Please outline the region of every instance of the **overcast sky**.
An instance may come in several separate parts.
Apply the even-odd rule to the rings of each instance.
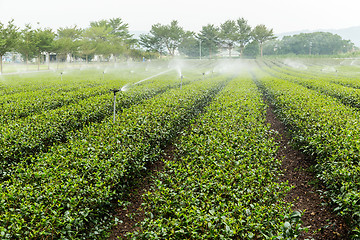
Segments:
[[[186,30],[198,32],[202,26],[209,24],[219,25],[229,19],[245,18],[252,27],[258,24],[264,24],[278,33],[302,30],[334,29],[351,27],[360,25],[359,0],[245,0],[219,0],[215,1],[207,0],[109,0],[59,0],[55,1],[47,0],[0,0],[0,22],[5,23],[13,18],[16,25],[23,27],[27,22],[36,27],[38,21],[41,27],[49,27],[55,30],[60,27],[69,27],[75,25],[84,28],[89,26],[90,21],[120,17],[128,24],[131,31],[149,31],[152,25],[157,23],[168,24],[173,20],[178,20],[180,25]]]

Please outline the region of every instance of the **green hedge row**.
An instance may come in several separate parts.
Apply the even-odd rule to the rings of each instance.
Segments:
[[[194,121],[189,130],[185,132],[176,146],[177,150],[174,158],[165,162],[165,169],[155,181],[154,189],[145,194],[145,208],[147,216],[141,225],[141,231],[131,234],[133,239],[295,239],[299,232],[301,214],[297,212],[292,213],[291,204],[284,201],[283,197],[290,188],[287,184],[279,182],[281,159],[275,159],[277,148],[268,125],[265,122],[265,106],[261,96],[251,78],[242,76],[235,79],[218,95],[200,118]]]
[[[114,125],[111,118],[99,124],[93,124],[85,128],[66,144],[55,146],[47,153],[41,155],[32,161],[32,164],[20,163],[9,179],[1,183],[0,210],[0,239],[102,239],[106,237],[110,219],[109,207],[113,205],[116,199],[120,198],[132,180],[145,170],[148,163],[157,159],[161,153],[161,146],[174,137],[212,98],[223,86],[223,80],[212,79],[198,82],[183,86],[182,91],[178,88],[170,90],[163,94],[139,104],[126,109],[118,116]]]
[[[35,83],[34,86],[22,86],[19,84],[16,89],[20,91],[13,94],[7,94],[0,96],[0,110],[2,114],[0,118],[0,124],[3,124],[15,119],[22,118],[61,107],[65,105],[74,104],[84,99],[94,96],[109,94],[109,89],[115,87],[119,88],[129,83],[130,85],[147,77],[154,73],[143,71],[140,73],[130,77],[123,73],[126,70],[118,70],[116,75],[107,73],[106,78],[104,76],[100,75],[102,79],[94,80],[92,75],[93,71],[87,70],[89,71],[81,71],[83,75],[78,76],[79,73],[73,72],[67,74],[74,80],[72,81],[63,82],[59,79],[51,81],[52,85],[44,88],[41,88],[42,83]],[[154,80],[159,81],[173,78],[177,74],[175,70],[170,70],[168,73],[157,76]],[[75,77],[87,78],[88,82],[75,79]],[[37,86],[41,89],[31,90]]]
[[[147,66],[150,70],[146,71],[144,70],[145,66],[144,64],[138,64],[118,63],[117,66],[110,64],[95,65],[91,64],[78,69],[61,69],[50,71],[33,72],[13,74],[11,75],[0,75],[0,96],[9,95],[9,97],[14,94],[25,92],[30,93],[34,93],[38,91],[43,91],[54,92],[58,89],[65,91],[69,91],[82,88],[100,86],[107,82],[121,79],[132,80],[137,80],[138,81],[161,71],[162,70],[152,65],[159,65],[154,63]],[[164,63],[158,66],[164,68]],[[106,74],[102,74],[105,70]],[[61,72],[63,73],[61,79]]]
[[[340,101],[329,96],[320,95],[315,91],[306,88],[297,84],[269,76],[258,74],[258,81],[268,95],[280,118],[288,127],[295,142],[300,149],[306,153],[315,157],[317,162],[316,168],[318,177],[325,185],[328,189],[327,194],[330,198],[337,206],[335,209],[339,214],[349,219],[351,223],[354,238],[360,237],[360,168],[359,164],[360,150],[360,124],[359,126],[360,113],[349,107],[344,105]]]
[[[95,122],[100,122],[105,118],[113,114],[113,93],[107,92],[109,94],[92,97],[82,100],[75,104],[68,105],[52,110],[42,112],[41,114],[33,115],[23,119],[19,119],[0,126],[0,177],[5,178],[12,174],[8,167],[25,160],[29,157],[46,151],[52,146],[68,140],[74,134],[73,132],[81,129],[88,124]],[[139,85],[135,86],[128,91],[118,93],[116,106],[118,112],[125,108],[127,108],[133,104],[138,104],[144,100],[163,92],[172,87],[178,88],[178,81],[170,80],[167,78],[159,78],[152,84],[150,89],[147,85]],[[193,79],[187,79],[184,84],[190,83]]]
[[[325,77],[318,76],[314,76],[311,78],[306,78],[297,76],[293,76],[291,72],[285,71],[279,72],[274,74],[279,78],[299,84],[306,87],[317,91],[323,94],[331,96],[335,98],[338,98],[341,102],[345,104],[356,108],[360,108],[360,89],[355,88],[341,85],[334,83],[329,79]]]
[[[100,87],[88,87],[80,89],[75,89],[71,91],[64,91],[61,89],[56,90],[56,92],[43,90],[32,92],[29,94],[25,92],[11,95],[11,99],[9,96],[4,96],[0,98],[0,109],[1,113],[0,124],[5,124],[11,121],[16,119],[23,118],[49,110],[55,109],[63,106],[76,103],[84,99],[95,96],[101,95],[108,94],[109,88],[105,88],[102,86]]]
[[[270,63],[266,61],[258,62],[266,72],[276,75],[281,78],[290,76],[309,81],[313,80],[315,82],[321,79],[322,82],[331,84],[330,83],[347,87],[351,88],[360,89],[359,75],[355,74],[354,76],[354,71],[349,71],[337,70],[342,65],[330,65],[308,66],[308,69],[298,69],[287,66],[282,64],[278,64]]]

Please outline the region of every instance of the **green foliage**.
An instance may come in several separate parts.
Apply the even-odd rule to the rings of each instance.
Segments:
[[[258,92],[255,85],[249,77],[239,77],[231,82],[215,99],[213,103],[206,109],[206,113],[196,120],[176,144],[177,149],[174,159],[167,160],[165,170],[155,182],[154,189],[145,195],[145,209],[147,213],[147,217],[142,223],[140,231],[132,235],[133,239],[295,239],[299,233],[299,222],[301,215],[297,212],[292,214],[290,204],[283,201],[283,196],[291,188],[278,181],[280,161],[275,159],[277,149],[264,120],[265,110],[261,95]]]
[[[299,72],[297,73],[290,70],[286,70],[284,67],[280,67],[275,65],[271,65],[271,69],[268,69],[268,71],[280,78],[286,80],[290,81],[314,90],[318,91],[323,94],[331,96],[340,100],[343,104],[351,106],[351,107],[360,108],[360,85],[353,79],[338,77],[331,74],[325,77],[323,76],[317,76],[312,73],[310,75],[305,73]],[[337,72],[336,68],[328,67],[324,67],[323,72],[324,70],[325,74],[328,68],[330,72]]]
[[[267,29],[267,27],[265,25],[261,24],[262,25],[258,25],[252,30],[251,34],[254,41],[258,42],[260,46],[260,55],[263,56],[263,44],[267,41],[272,40],[276,38],[273,33],[273,29]]]
[[[311,55],[332,55],[344,53],[352,51],[354,48],[354,44],[348,40],[344,40],[338,35],[327,32],[316,32],[314,33],[303,33],[291,36],[285,36],[280,40],[276,42],[269,42],[269,45],[265,46],[264,53],[267,54],[287,54],[292,53],[298,55],[302,54]],[[276,49],[274,52],[274,48]]]
[[[233,20],[228,20],[226,21],[220,25],[220,33],[219,37],[221,41],[222,44],[228,49],[229,53],[229,57],[231,57],[231,52],[239,38],[237,30],[238,30],[236,22]]]
[[[47,153],[38,154],[19,163],[12,173],[6,179],[1,182],[0,221],[0,233],[2,239],[105,239],[111,223],[110,210],[114,203],[114,199],[118,199],[124,194],[128,187],[146,168],[148,164],[158,159],[166,143],[176,136],[183,127],[187,126],[189,121],[200,112],[203,108],[222,87],[223,78],[198,81],[184,86],[181,90],[177,87],[148,100],[140,101],[133,99],[134,103],[119,114],[115,124],[110,116],[103,121],[86,126],[80,131],[74,131],[66,144],[57,144],[52,146]],[[82,107],[86,108],[89,104],[103,110],[100,102],[88,100]],[[160,83],[161,88],[168,88],[168,80]],[[68,127],[76,121],[69,121],[61,127]],[[141,95],[146,87],[145,83],[137,94]],[[123,102],[127,97],[126,91],[123,97],[119,97],[119,101]],[[64,119],[68,117],[63,115],[58,119]],[[135,89],[129,96],[137,93]],[[85,111],[79,111],[84,117]],[[32,140],[24,138],[24,142]],[[48,123],[53,125],[53,120]],[[54,113],[51,117],[57,117]],[[73,118],[77,117],[69,114]]]
[[[244,49],[250,41],[251,39],[251,27],[248,25],[247,20],[246,20],[243,18],[239,18],[238,20],[237,18],[238,34],[239,34],[238,39],[240,50],[241,56],[242,54]]]
[[[14,24],[14,20],[10,20],[12,21],[9,21],[7,26],[0,22],[0,56],[2,57],[5,53],[10,51],[13,50],[16,45],[16,41],[19,34],[17,31],[18,29]]]
[[[286,78],[284,77],[271,76],[267,75],[258,78],[259,82],[272,101],[280,118],[287,126],[290,131],[295,144],[299,148],[307,154],[313,156],[317,161],[316,170],[317,176],[328,189],[326,194],[336,206],[335,211],[349,220],[354,238],[359,238],[360,210],[358,202],[360,201],[359,188],[360,171],[359,164],[359,142],[360,131],[358,123],[360,116],[358,111],[349,106],[344,105],[343,102],[350,106],[358,102],[356,95],[357,90],[341,86],[333,84],[329,80],[316,77],[311,81],[303,78],[299,79],[288,74]],[[324,94],[319,94],[319,91]]]
[[[19,34],[18,29],[14,24],[14,20],[10,20],[7,26],[5,27],[3,23],[0,22],[0,74],[1,74],[3,70],[2,59],[3,55],[7,52],[11,51],[15,48]]]
[[[32,29],[31,25],[27,24],[23,30],[21,32],[20,38],[17,44],[16,49],[19,53],[21,53],[27,64],[28,60],[34,58],[37,54],[37,50],[36,48],[38,39],[36,37],[35,31],[36,30]]]
[[[57,31],[57,37],[54,42],[53,44],[54,50],[59,56],[57,56],[59,61],[59,59],[66,60],[67,54],[69,54],[73,57],[78,51],[78,49],[80,45],[80,40],[82,36],[83,30],[79,28],[76,26],[72,27],[60,28]]]
[[[254,58],[255,58],[259,55],[260,51],[259,43],[255,41],[254,41],[250,43],[246,45],[246,46],[243,51],[243,55],[247,57]]]
[[[178,48],[180,53],[190,57],[194,57],[199,58],[200,54],[200,45],[199,40],[198,40],[194,37],[191,37],[184,39]]]
[[[193,33],[186,31],[178,25],[178,21],[174,20],[168,25],[163,25],[159,23],[151,26],[150,34],[142,35],[141,37],[140,44],[149,50],[157,51],[161,54],[165,48],[169,55],[174,56],[176,51],[185,38],[186,39],[192,35]]]
[[[74,89],[57,94],[51,94],[55,89],[35,91],[30,94],[22,94],[28,97],[25,101],[11,102],[2,105],[1,109],[4,110],[4,116],[1,121],[0,128],[0,156],[2,160],[0,164],[0,178],[6,178],[13,173],[14,168],[18,162],[37,154],[48,151],[54,144],[66,142],[73,137],[73,132],[79,130],[92,123],[100,122],[113,113],[113,104],[108,90],[115,84],[112,81],[97,88]],[[178,83],[169,85],[170,84],[166,78],[159,78],[158,81],[164,85],[161,87],[155,88],[157,84],[153,85],[154,89],[147,89],[147,86],[139,86],[130,91],[128,91],[117,98],[117,111],[120,111],[131,106],[132,104],[139,103],[160,93],[166,90],[170,87],[177,87]],[[45,94],[45,97],[39,100],[37,94]],[[9,95],[13,99],[21,93],[15,96]],[[142,92],[133,91],[136,89]],[[119,84],[119,78],[116,83]],[[124,79],[122,84],[125,85]],[[22,109],[18,108],[22,105]]]
[[[116,222],[111,212],[118,199],[122,204],[131,185],[137,182],[149,165],[163,156],[163,150],[170,142],[176,145],[174,159],[166,161],[165,169],[154,181],[153,190],[145,194],[146,219],[141,223],[141,230],[131,236],[137,239],[295,239],[301,232],[300,224],[301,212],[292,212],[290,203],[283,200],[290,187],[279,180],[281,159],[276,158],[277,146],[265,120],[266,108],[263,98],[249,75],[234,78],[226,75],[199,75],[205,69],[213,68],[212,61],[191,61],[192,72],[181,71],[185,76],[182,89],[178,88],[180,80],[175,70],[149,81],[139,82],[151,73],[151,69],[144,70],[150,63],[136,64],[142,73],[133,72],[125,66],[105,76],[95,71],[82,71],[66,77],[60,82],[59,73],[3,76],[0,85],[0,109],[3,115],[0,126],[1,189],[0,196],[0,239],[107,239],[109,227]],[[314,158],[317,164],[314,170],[318,178],[328,189],[325,193],[335,205],[334,211],[348,219],[354,240],[359,237],[360,213],[359,127],[358,66],[351,59],[323,59],[321,64],[311,59],[302,59],[304,68],[295,68],[284,60],[271,59],[256,61],[260,70],[253,69],[254,78],[274,106],[279,117],[286,125],[292,136],[294,145]],[[113,96],[107,90],[126,83],[134,85],[127,91],[117,95],[117,116],[115,124],[112,119]],[[335,71],[324,71],[323,63],[334,64]],[[165,66],[153,65],[157,67],[172,67],[167,62]]]
[[[50,29],[37,29],[35,32],[35,36],[37,40],[36,43],[36,48],[39,54],[40,53],[45,52],[49,52],[53,51],[53,42],[55,37],[55,33]]]
[[[198,35],[198,38],[201,42],[201,54],[204,56],[208,56],[211,58],[212,56],[217,54],[219,48],[220,40],[219,36],[220,36],[219,28],[213,25],[214,24],[209,24],[207,25],[202,27],[202,29]]]

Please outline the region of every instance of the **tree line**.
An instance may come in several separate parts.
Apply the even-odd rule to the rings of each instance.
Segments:
[[[128,29],[128,24],[124,23],[119,17],[113,19],[96,21],[90,23],[90,27],[83,29],[76,27],[78,26],[60,28],[55,32],[49,28],[33,28],[30,24],[26,24],[24,28],[20,29],[14,25],[14,20],[9,21],[7,27],[0,22],[0,59],[7,52],[14,51],[20,53],[26,63],[31,59],[36,58],[40,59],[41,55],[45,53],[55,53],[58,59],[63,60],[67,58],[82,58],[87,61],[95,55],[100,55],[104,58],[108,58],[111,56],[129,55],[134,54],[134,46],[137,42],[132,37]]]
[[[234,48],[238,46],[242,49],[252,40],[256,40],[261,44],[265,41],[273,38],[272,29],[268,30],[264,25],[259,25],[252,29],[243,18],[236,20],[229,20],[217,27],[211,24],[204,26],[199,34],[185,30],[174,20],[169,25],[153,24],[150,33],[141,35],[140,40],[134,39],[128,28],[128,24],[123,22],[121,18],[115,18],[113,19],[91,22],[88,28],[82,29],[75,26],[71,27],[59,28],[56,32],[49,28],[33,28],[29,23],[22,29],[14,25],[14,20],[9,21],[7,26],[0,22],[0,56],[3,56],[6,52],[15,51],[21,54],[25,62],[31,59],[35,58],[44,53],[56,53],[59,58],[64,60],[67,56],[74,57],[80,57],[88,60],[95,55],[99,55],[106,59],[111,56],[116,57],[122,55],[131,54],[131,50],[143,48],[149,52],[172,56],[176,54],[176,51],[189,56],[193,55],[192,48],[197,49],[197,54],[199,51],[199,46],[195,42],[201,41],[202,45],[201,49],[204,56],[212,55],[218,52],[219,47],[226,47],[229,51],[229,56]]]
[[[302,33],[291,36],[285,36],[280,40],[278,39],[270,41],[264,46],[264,54],[271,55],[293,54],[300,55],[329,55],[340,54],[349,52],[354,51],[355,47],[354,43],[349,40],[344,40],[341,36],[327,32],[316,32],[312,33]]]
[[[153,24],[149,34],[142,34],[140,37],[140,44],[149,51],[161,53],[167,53],[174,56],[177,51],[182,54],[193,57],[209,56],[210,57],[218,53],[220,49],[224,48],[228,50],[228,54],[231,58],[233,49],[239,50],[240,56],[242,56],[247,45],[255,42],[259,45],[261,57],[263,44],[267,41],[275,38],[272,29],[268,29],[265,25],[258,25],[252,29],[251,27],[243,17],[236,20],[227,20],[219,26],[211,24],[202,27],[202,30],[198,33],[184,30],[175,19],[169,25]]]
[[[175,19],[167,24],[153,24],[149,33],[140,35],[140,39],[135,39],[129,31],[129,26],[120,18],[90,22],[90,27],[83,29],[76,26],[60,28],[55,31],[49,28],[35,28],[28,23],[21,29],[14,24],[14,20],[9,21],[7,26],[0,22],[0,63],[2,73],[2,58],[6,52],[19,52],[26,63],[31,59],[37,58],[40,65],[44,54],[56,53],[56,59],[62,61],[80,58],[87,62],[98,55],[103,61],[116,60],[121,57],[142,59],[143,57],[150,58],[165,55],[173,56],[180,53],[189,57],[212,57],[217,54],[223,49],[227,50],[228,56],[232,56],[234,50],[238,51],[240,56],[275,55],[292,53],[297,54],[336,54],[349,51],[355,47],[350,41],[342,40],[340,36],[327,33],[302,34],[285,37],[279,41],[274,35],[273,30],[262,24],[252,28],[243,17],[236,20],[228,20],[218,26],[211,24],[202,27],[199,33],[184,30]]]

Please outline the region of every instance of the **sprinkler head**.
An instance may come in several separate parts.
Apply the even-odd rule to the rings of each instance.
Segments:
[[[114,93],[115,96],[117,92],[121,91],[121,89],[109,89],[111,90],[109,91]]]

